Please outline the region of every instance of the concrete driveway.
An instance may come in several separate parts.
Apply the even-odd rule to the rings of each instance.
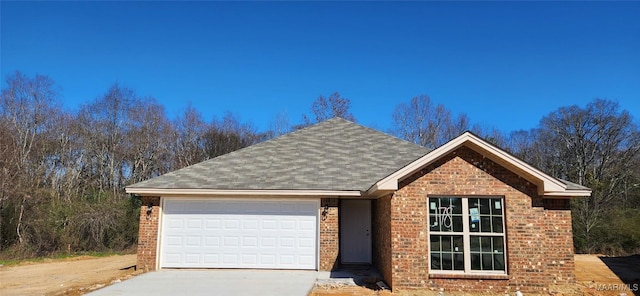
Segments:
[[[151,295],[155,296],[168,295],[186,295],[190,296],[203,295],[280,295],[303,296],[307,295],[313,287],[318,275],[318,271],[282,270],[242,270],[229,269],[225,270],[162,270],[143,274],[119,283],[114,284],[88,294],[92,296],[111,295]]]

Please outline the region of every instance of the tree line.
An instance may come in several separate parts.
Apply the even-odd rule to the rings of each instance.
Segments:
[[[95,99],[73,111],[61,107],[57,85],[50,77],[41,75],[30,77],[16,71],[5,80],[0,99],[0,257],[18,257],[40,256],[58,252],[100,251],[109,250],[119,251],[133,248],[136,244],[140,199],[124,194],[125,186],[218,156],[336,116],[356,121],[350,110],[350,100],[337,93],[316,98],[311,105],[310,114],[303,114],[298,122],[291,123],[287,114],[276,114],[268,131],[258,131],[251,123],[239,121],[239,117],[228,111],[222,118],[205,119],[194,107],[187,106],[182,114],[172,119],[168,118],[163,106],[150,97],[139,96],[131,89],[116,83]],[[425,147],[434,148],[467,130],[471,130],[552,175],[579,183],[595,190],[591,197],[573,200],[574,240],[578,252],[629,253],[640,251],[640,216],[636,212],[640,207],[640,138],[637,126],[629,114],[612,101],[596,99],[584,107],[576,106],[564,107],[544,117],[536,129],[506,133],[472,124],[466,114],[454,115],[441,104],[435,104],[426,94],[397,105],[391,116],[392,126],[387,132]]]
[[[7,78],[6,85],[2,90],[0,104],[0,251],[18,256],[44,255],[63,250],[75,251],[90,250],[124,250],[136,244],[139,199],[129,197],[123,192],[126,185],[151,178],[265,140],[270,135],[258,132],[250,124],[242,123],[231,112],[219,119],[205,121],[200,113],[192,107],[187,107],[184,113],[173,120],[168,119],[162,106],[150,97],[140,97],[131,89],[115,83],[102,95],[73,112],[61,108],[58,99],[57,87],[50,77],[39,75],[31,78],[17,72]]]

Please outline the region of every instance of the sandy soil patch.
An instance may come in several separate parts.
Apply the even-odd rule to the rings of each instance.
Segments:
[[[12,266],[6,266],[0,267],[0,295],[6,296],[13,295],[79,295],[104,286],[116,281],[126,279],[138,273],[132,268],[136,262],[136,255],[122,255],[97,258],[85,256],[59,260],[50,260],[35,263],[27,262]]]

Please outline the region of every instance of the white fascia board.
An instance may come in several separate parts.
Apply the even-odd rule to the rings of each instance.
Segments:
[[[126,187],[126,193],[137,194],[144,196],[174,196],[178,195],[183,196],[256,196],[278,196],[282,197],[286,196],[331,197],[360,197],[364,194],[360,191],[334,191],[312,190],[228,190],[206,189],[172,189],[150,188],[132,188]]]
[[[364,193],[364,196],[375,198],[378,198],[386,195],[391,194],[396,190],[398,189],[381,189],[377,187],[378,186],[374,184],[373,186]]]
[[[591,195],[592,191],[588,190],[565,190],[567,191],[553,192],[545,192],[543,196],[553,198],[570,197],[568,198],[577,197],[587,197]]]
[[[573,191],[567,191],[566,185],[559,180],[550,176],[501,149],[496,147],[477,137],[469,132],[465,133],[430,152],[422,157],[385,178],[379,181],[367,191],[367,194],[374,194],[379,190],[397,190],[399,181],[445,155],[464,145],[508,168],[514,169],[529,176],[529,181],[538,185],[539,190],[539,194],[544,195],[550,193],[567,196],[570,192],[573,194],[587,194],[583,192]]]

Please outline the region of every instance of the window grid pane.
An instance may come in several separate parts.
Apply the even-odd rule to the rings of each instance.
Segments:
[[[476,249],[471,251],[471,270],[496,271],[505,271],[504,260],[504,251],[503,238],[500,236],[471,236],[470,239],[472,246],[474,243],[480,246],[479,251]]]
[[[491,233],[503,233],[502,199],[498,198],[468,198],[469,208],[469,228],[470,232]]]
[[[503,202],[503,198],[490,198],[442,197],[440,198],[428,198],[430,243],[430,269],[438,271],[457,271],[461,272],[480,271],[506,271],[505,263]],[[470,259],[469,264],[469,269],[465,270],[465,262],[466,258]],[[468,240],[469,246],[465,246],[464,239]],[[469,252],[465,257],[465,251]],[[463,202],[465,207],[463,212]]]
[[[432,235],[430,240],[432,244],[436,243],[436,247],[431,246],[431,270],[464,270],[464,258],[463,237],[460,235]],[[434,251],[434,249],[439,249],[438,251]]]
[[[462,198],[429,198],[429,224],[430,231],[447,232],[463,232]]]

